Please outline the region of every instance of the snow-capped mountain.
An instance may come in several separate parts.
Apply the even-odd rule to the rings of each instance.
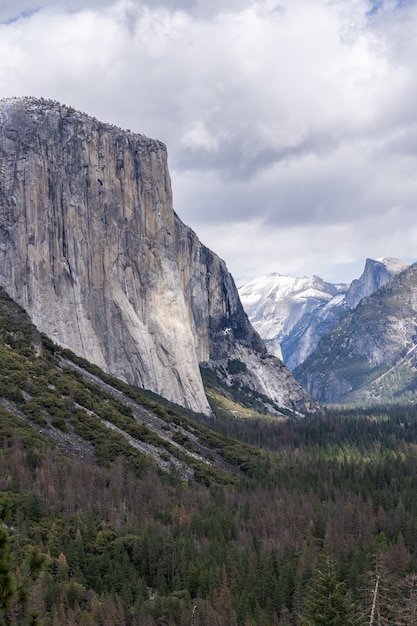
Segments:
[[[365,403],[415,402],[417,395],[417,338],[416,334],[417,312],[417,262],[391,279],[388,283],[360,302],[355,308],[350,310],[331,331],[321,338],[315,351],[294,371],[294,375],[313,397],[321,402],[354,403]]]
[[[240,298],[252,324],[264,340],[270,353],[282,358],[292,371],[307,358],[315,349],[321,337],[335,326],[346,311],[355,307],[362,298],[371,294],[384,284],[393,276],[408,267],[402,260],[387,257],[375,260],[367,259],[361,278],[353,280],[351,284],[332,284],[316,276],[299,278],[284,276],[278,273],[270,273],[253,280],[239,288]]]
[[[299,344],[304,330],[310,335],[315,334],[311,322],[314,318],[322,324],[328,316],[333,317],[334,306],[338,309],[348,289],[348,285],[333,285],[316,276],[299,278],[282,275],[278,273],[269,273],[250,282],[239,288],[239,294],[243,305],[253,325],[264,340],[269,351],[287,362],[294,359],[294,349],[286,350],[287,344],[293,337],[297,337],[297,344]],[[300,355],[293,367],[304,360]],[[319,317],[318,312],[323,312]]]

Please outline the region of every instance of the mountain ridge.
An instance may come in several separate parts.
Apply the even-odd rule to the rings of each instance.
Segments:
[[[316,347],[321,337],[335,326],[346,312],[357,305],[362,298],[372,293],[407,265],[400,260],[389,257],[384,257],[376,260],[367,259],[361,277],[352,281],[351,285],[329,283],[317,276],[298,278],[283,276],[277,273],[269,274],[254,280],[239,288],[241,299],[252,323],[263,339],[271,353],[282,357],[291,371],[304,362]]]
[[[322,337],[315,352],[294,372],[298,379],[314,396],[324,402],[347,402],[352,401],[381,402],[413,400],[417,389],[417,379],[415,371],[415,355],[417,319],[417,264],[412,264],[372,294],[362,299],[356,308],[349,311],[331,331]],[[401,375],[399,368],[403,368]]]

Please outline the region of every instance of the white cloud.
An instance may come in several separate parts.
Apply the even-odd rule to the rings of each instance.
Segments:
[[[187,148],[196,149],[200,149],[200,148],[209,152],[217,152],[219,145],[219,139],[211,134],[210,133],[203,122],[195,121],[188,130],[185,131],[181,139],[181,143]]]
[[[364,0],[200,0],[136,2],[132,0],[46,0],[42,3],[20,0],[1,3],[0,12],[0,95],[34,95],[55,98],[102,119],[163,140],[168,145],[176,211],[196,230],[201,239],[222,255],[235,274],[249,278],[264,271],[329,274],[332,266],[345,275],[369,256],[397,255],[411,259],[417,246],[412,217],[416,204],[417,112],[414,104],[417,91],[417,3]]]

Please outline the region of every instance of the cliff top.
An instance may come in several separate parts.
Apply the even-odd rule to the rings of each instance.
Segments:
[[[9,110],[24,109],[25,112],[33,121],[38,122],[43,118],[51,114],[56,114],[63,118],[71,118],[80,122],[88,122],[98,129],[121,133],[146,142],[147,143],[156,143],[166,151],[166,145],[158,139],[150,138],[142,134],[133,132],[129,129],[124,129],[113,124],[102,122],[92,116],[78,110],[73,107],[51,99],[38,98],[31,96],[25,96],[21,97],[11,97],[0,99],[0,112],[6,113]]]

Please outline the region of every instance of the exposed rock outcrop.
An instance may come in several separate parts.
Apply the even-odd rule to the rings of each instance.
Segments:
[[[195,234],[180,221],[173,211],[166,147],[158,141],[107,125],[55,102],[25,98],[4,100],[0,104],[0,285],[26,310],[37,327],[55,341],[126,381],[151,390],[173,401],[200,412],[210,412],[199,370],[199,363],[204,362],[213,367],[237,353],[255,364],[247,365],[256,371],[266,366],[269,392],[282,407],[302,412],[316,405],[292,378],[282,374],[282,363],[267,357],[264,345],[246,317],[233,281],[223,261],[201,244]]]
[[[369,296],[386,283],[395,275],[406,269],[407,265],[401,260],[389,257],[385,257],[380,259],[366,259],[365,268],[360,278],[352,281],[346,294],[345,300],[348,308],[355,308],[363,298]]]

